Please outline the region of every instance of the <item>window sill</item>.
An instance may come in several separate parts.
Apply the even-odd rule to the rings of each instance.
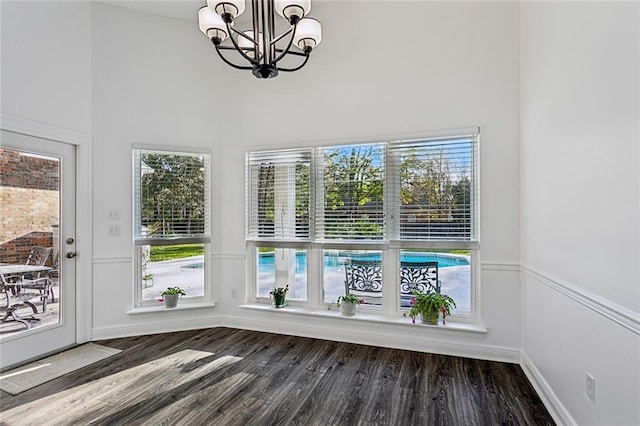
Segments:
[[[270,305],[257,303],[239,305],[240,308],[251,310],[266,312],[274,312],[315,317],[338,318],[348,321],[358,321],[376,323],[382,323],[400,325],[424,327],[441,330],[446,330],[487,334],[487,329],[479,324],[471,323],[457,322],[453,320],[447,320],[446,324],[432,325],[420,323],[418,320],[414,325],[409,317],[403,317],[387,316],[376,313],[358,313],[352,317],[342,316],[339,309],[313,309],[296,306],[287,306],[283,308],[276,308]]]
[[[174,308],[166,308],[163,303],[156,306],[150,306],[140,307],[134,308],[126,312],[129,315],[134,315],[152,313],[163,312],[184,311],[198,309],[212,309],[215,307],[215,303],[209,302],[203,303],[180,303]]]

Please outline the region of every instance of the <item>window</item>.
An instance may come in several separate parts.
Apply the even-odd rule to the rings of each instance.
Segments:
[[[401,307],[407,307],[413,291],[418,290],[417,283],[427,283],[426,288],[437,290],[454,298],[457,306],[453,313],[466,316],[472,316],[472,264],[477,255],[477,191],[478,176],[477,151],[477,134],[394,142],[389,144],[389,174],[393,176],[396,183],[390,209],[392,217],[396,218],[389,237],[393,240],[392,245],[400,249],[400,280],[399,295]],[[434,267],[428,267],[429,262],[437,262]]]
[[[247,238],[263,244],[252,248],[256,261],[256,297],[268,298],[272,287],[290,285],[288,300],[307,301],[307,289],[306,248],[299,245],[310,239],[310,197],[311,149],[301,149],[250,153],[247,157]]]
[[[281,241],[291,241],[308,240],[310,235],[310,191],[311,149],[301,149],[250,153],[247,158],[248,177],[247,186],[247,238],[252,239],[263,239]]]
[[[431,288],[453,296],[458,305],[454,314],[473,318],[475,294],[473,267],[477,262],[479,246],[478,231],[478,130],[473,131],[416,139],[251,153],[247,154],[247,245],[255,265],[254,283],[256,300],[267,298],[270,287],[288,284],[296,293],[306,295],[296,300],[313,306],[333,302],[347,291],[362,294],[367,308],[390,314],[399,313],[407,308],[413,291]]]
[[[287,297],[288,300],[307,301],[307,251],[303,249],[287,248],[278,248],[261,246],[257,248],[256,259],[257,257],[257,296],[260,297],[268,298],[271,290],[283,283],[291,283]]]
[[[170,286],[178,286],[185,290],[188,298],[204,298],[208,293],[205,285],[208,268],[208,254],[210,240],[209,219],[209,198],[210,154],[202,152],[181,152],[134,146],[133,154],[134,172],[134,243],[136,247],[136,296],[136,306],[142,306],[147,301],[159,298],[162,291]]]
[[[384,144],[364,144],[342,146],[318,149],[318,164],[322,172],[318,181],[318,215],[316,232],[318,239],[335,240],[380,240],[384,238],[384,200],[383,196]]]

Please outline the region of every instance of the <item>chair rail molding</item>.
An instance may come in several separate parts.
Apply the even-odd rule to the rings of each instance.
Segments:
[[[97,256],[92,258],[92,264],[112,264],[133,263],[133,256]],[[246,260],[246,255],[242,254],[230,253],[221,253],[217,252],[215,253],[211,253],[209,257],[212,260],[227,260],[242,261]]]
[[[214,252],[210,254],[211,259],[229,260],[240,261],[245,261],[246,259],[246,254],[242,253],[220,252]]]
[[[525,265],[521,265],[521,270],[523,274],[547,286],[608,319],[640,336],[640,313],[631,310],[621,306],[609,300],[582,289],[574,285],[545,273],[536,269]]]
[[[92,259],[92,263],[95,264],[116,264],[129,263],[133,263],[133,258],[131,257],[117,257],[113,256],[115,257],[93,257]]]
[[[481,261],[481,270],[504,271],[520,272],[520,265],[518,262],[502,261]]]

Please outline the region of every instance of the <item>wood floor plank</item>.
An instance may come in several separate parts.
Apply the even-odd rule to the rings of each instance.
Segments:
[[[518,365],[281,335],[224,328],[208,329],[106,340],[99,343],[124,350],[115,356],[14,396],[1,392],[0,397],[0,424],[9,426],[38,425],[325,425],[469,425],[500,424],[550,425],[554,422]]]

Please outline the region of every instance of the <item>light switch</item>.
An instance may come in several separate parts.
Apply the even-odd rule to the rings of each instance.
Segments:
[[[120,210],[118,209],[110,209],[109,208],[107,218],[108,216],[108,220],[113,221],[117,221],[121,219]]]

